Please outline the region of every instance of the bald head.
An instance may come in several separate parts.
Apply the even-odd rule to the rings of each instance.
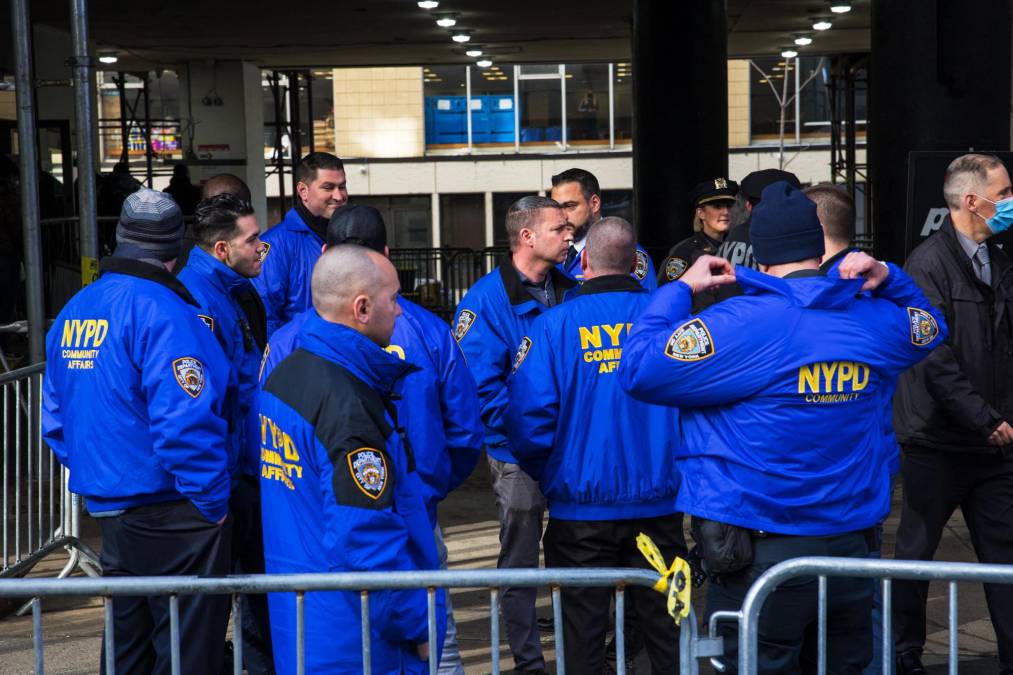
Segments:
[[[252,198],[250,190],[246,183],[236,176],[229,173],[223,173],[214,176],[209,179],[203,184],[202,191],[202,199],[206,199],[221,194],[230,194],[246,202],[252,202]]]
[[[628,274],[632,271],[636,253],[636,232],[632,224],[622,218],[609,216],[601,219],[589,227],[582,263],[584,270],[585,279],[612,274]]]
[[[389,344],[395,318],[401,313],[396,301],[400,288],[396,271],[385,256],[362,246],[346,244],[327,248],[315,265],[311,279],[311,286],[313,305],[319,315],[326,320],[353,328],[384,348]]]

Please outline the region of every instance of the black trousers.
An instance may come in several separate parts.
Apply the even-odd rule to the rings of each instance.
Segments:
[[[233,518],[232,569],[233,574],[263,574],[265,570],[262,521],[259,478],[243,475],[233,489],[230,501],[230,511]],[[267,594],[246,594],[241,596],[243,662],[248,675],[271,675],[275,672],[271,643]]]
[[[904,448],[902,471],[903,487],[903,508],[896,541],[895,559],[932,560],[945,526],[957,507],[961,508],[975,552],[981,563],[1013,564],[1013,460],[997,455],[946,453],[908,446]],[[926,639],[926,605],[928,582],[896,580],[893,585],[895,644],[897,652],[914,651],[921,653]],[[999,659],[1003,673],[1013,673],[1013,586],[984,584],[986,599],[997,638]]]
[[[628,567],[651,568],[636,546],[636,536],[642,532],[651,537],[667,562],[687,554],[681,512],[663,517],[614,521],[567,521],[550,517],[543,540],[546,565],[550,567]],[[613,588],[586,588],[564,587],[561,592],[562,602],[564,649],[567,671],[575,673],[602,673],[605,661],[605,639],[609,624],[610,597],[615,593]],[[666,608],[666,597],[652,589],[636,586],[626,590],[632,598],[632,604],[654,673],[678,673],[678,631]]]
[[[221,525],[211,523],[188,501],[176,501],[131,509],[119,516],[98,519],[102,533],[101,562],[105,576],[191,575],[208,576],[225,575],[229,573],[232,526],[231,516]],[[118,597],[113,600],[116,673],[146,673],[166,674],[171,672],[169,596]],[[230,600],[228,595],[179,595],[179,621],[181,652],[181,672],[217,674],[221,671]],[[105,672],[104,640],[101,671]]]
[[[818,623],[818,581],[816,577],[799,577],[778,586],[764,603],[759,620],[758,673],[775,675],[817,672],[815,663],[807,663],[801,656],[806,632]],[[750,567],[717,580],[712,579],[707,592],[707,617],[717,611],[739,611],[750,587],[760,575],[779,562],[805,556],[868,557],[869,550],[866,533],[857,532],[823,537],[783,537],[753,538],[754,560]],[[873,581],[866,579],[829,578],[827,592],[827,673],[836,674],[860,674],[872,659],[872,640],[870,614],[872,607]],[[724,637],[726,672],[737,672],[738,638],[737,624],[721,621],[718,632]]]

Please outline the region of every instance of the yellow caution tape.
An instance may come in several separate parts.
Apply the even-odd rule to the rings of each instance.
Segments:
[[[678,557],[674,559],[670,566],[666,566],[663,556],[651,538],[644,533],[640,533],[637,538],[637,546],[652,567],[661,575],[653,588],[660,593],[667,594],[667,611],[678,626],[681,620],[689,615],[691,595],[691,572],[688,562]]]

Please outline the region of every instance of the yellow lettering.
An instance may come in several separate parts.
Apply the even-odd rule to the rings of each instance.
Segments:
[[[266,445],[267,441],[267,430],[269,422],[268,418],[262,414],[260,416],[260,421],[262,437],[262,445]]]
[[[94,319],[89,319],[84,322],[85,324],[84,344],[87,345],[90,340],[94,338],[97,328],[97,323]]]
[[[61,342],[61,347],[68,347],[72,346],[73,340],[73,325],[71,321],[65,321],[63,327],[63,332]]]
[[[592,352],[588,351],[585,351],[583,355],[585,362],[590,363],[593,361],[593,356]]]
[[[93,345],[95,347],[99,347],[104,340],[108,332],[108,321],[103,319],[97,321],[96,333],[94,338]]]
[[[406,360],[406,356],[403,348],[397,345],[392,344],[385,348],[387,352],[398,357],[398,358],[402,360]]]
[[[854,383],[853,391],[861,391],[865,389],[868,383],[869,377],[869,367],[866,365],[857,364],[857,371]]]
[[[284,456],[286,460],[295,461],[299,461],[300,458],[295,445],[290,436],[284,432],[283,437]]]
[[[853,379],[855,369],[853,362],[840,362],[838,370],[836,390],[838,392],[844,392],[844,383],[846,380]]]
[[[819,382],[818,365],[812,365],[802,366],[799,370],[798,393],[815,392],[819,391]]]
[[[823,380],[826,385],[826,387],[829,391],[835,373],[839,362],[822,362],[819,364],[823,375]]]
[[[86,327],[86,321],[75,319],[74,321],[75,335],[74,346],[81,346],[81,338],[84,331]]]
[[[594,326],[589,330],[588,328],[581,326],[579,330],[581,345],[581,350],[586,350],[593,346],[596,348],[601,348],[602,344],[601,336],[599,326]]]
[[[617,324],[613,326],[606,324],[601,326],[610,337],[612,346],[617,347],[619,346],[619,339],[623,330],[624,324]]]

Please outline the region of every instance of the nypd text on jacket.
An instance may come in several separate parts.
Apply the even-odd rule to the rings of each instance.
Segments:
[[[869,297],[855,297],[863,283],[817,276],[784,280],[740,267],[735,274],[747,295],[733,298],[690,317],[691,291],[681,280],[660,288],[630,334],[619,368],[623,387],[641,399],[680,407],[684,443],[679,454],[684,481],[677,504],[687,513],[748,528],[793,535],[829,535],[862,529],[880,522],[890,510],[890,475],[885,465],[882,394],[904,370],[923,358],[947,336],[944,320],[908,276],[891,264],[888,279]]]

